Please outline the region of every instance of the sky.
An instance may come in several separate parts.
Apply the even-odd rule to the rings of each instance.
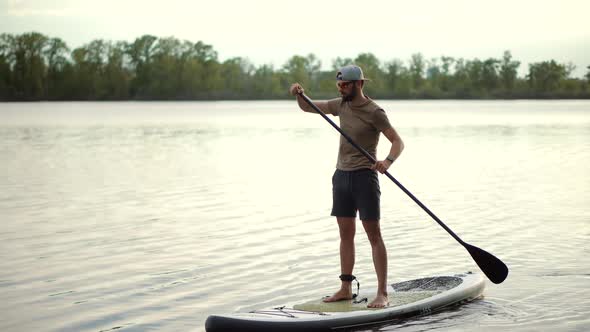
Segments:
[[[234,57],[244,57],[255,65],[270,64],[279,69],[291,56],[313,53],[321,60],[323,69],[330,69],[336,56],[353,58],[362,53],[372,53],[384,63],[396,59],[407,61],[413,53],[421,53],[428,59],[446,56],[469,59],[501,58],[504,50],[510,50],[514,59],[521,61],[520,73],[525,74],[529,63],[553,59],[561,63],[573,63],[576,67],[574,76],[580,77],[587,73],[590,65],[590,0],[365,0],[361,1],[305,0],[288,1],[276,0],[257,0],[243,1],[221,0],[205,1],[191,0],[0,0],[0,33],[18,34],[33,31],[62,39],[73,49],[96,39],[132,41],[141,35],[150,34],[160,37],[175,37],[182,40],[201,41],[214,47],[222,61]]]

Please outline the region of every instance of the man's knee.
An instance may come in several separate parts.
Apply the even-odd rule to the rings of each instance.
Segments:
[[[380,233],[378,234],[366,234],[368,235],[368,239],[372,246],[380,245],[384,242]]]
[[[341,240],[346,241],[354,241],[355,234],[356,230],[356,227],[355,218],[343,217],[338,217],[337,219],[339,227],[340,235]]]
[[[377,245],[383,243],[382,235],[380,230],[379,223],[378,221],[363,221],[363,225],[365,229],[368,239],[372,246]]]

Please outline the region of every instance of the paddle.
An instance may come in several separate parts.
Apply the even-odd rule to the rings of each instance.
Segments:
[[[465,242],[458,236],[408,190],[388,172],[383,173],[391,180],[417,204],[426,212],[444,229],[457,241],[466,249],[477,264],[484,273],[493,283],[498,284],[503,282],[506,278],[508,274],[508,268],[501,260],[484,250]],[[365,150],[356,143],[331,120],[304,94],[298,94],[318,113],[327,121],[352,145],[368,159],[373,163],[377,161]]]

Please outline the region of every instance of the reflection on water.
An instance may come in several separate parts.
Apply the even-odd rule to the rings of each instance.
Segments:
[[[46,103],[0,104],[0,215],[0,289],[3,293],[1,331],[44,330],[201,330],[208,314],[251,310],[331,293],[339,282],[338,229],[329,214],[331,201],[330,177],[335,164],[338,136],[320,117],[297,111],[294,102],[179,103]],[[382,102],[407,147],[391,173],[465,240],[499,256],[512,269],[508,279],[501,285],[488,284],[484,299],[435,315],[396,322],[370,330],[427,330],[584,330],[590,326],[589,224],[590,186],[590,103],[585,101],[515,102],[386,102]],[[477,270],[468,253],[386,178],[381,176],[383,231],[390,258],[389,274],[392,282],[434,274]],[[359,226],[355,273],[367,288],[375,284],[369,244]],[[388,148],[382,139],[379,155],[385,155]]]

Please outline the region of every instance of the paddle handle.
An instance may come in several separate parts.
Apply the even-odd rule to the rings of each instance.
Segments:
[[[406,188],[386,170],[384,174],[400,188],[405,193],[430,216],[458,242],[465,247],[466,243],[447,226],[427,207]],[[308,104],[329,123],[352,145],[370,161],[374,164],[376,162],[375,158],[368,153],[365,149],[360,146],[322,111],[304,94],[300,92],[299,96]]]

